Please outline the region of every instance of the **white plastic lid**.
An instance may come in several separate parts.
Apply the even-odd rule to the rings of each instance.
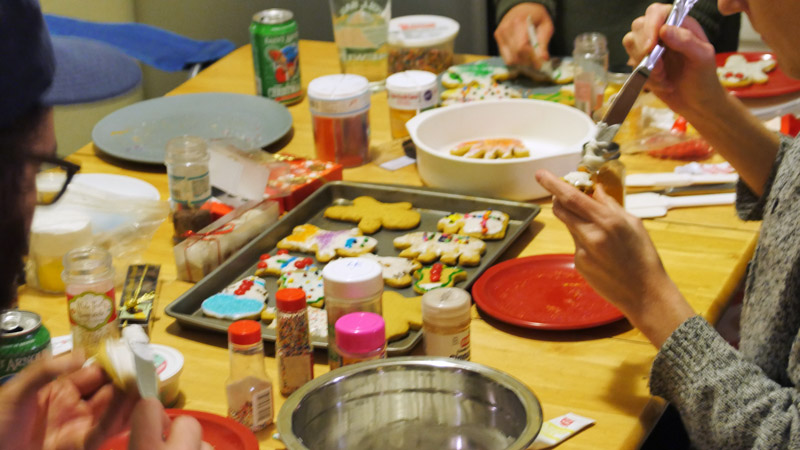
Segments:
[[[172,378],[180,374],[184,365],[184,358],[180,351],[174,348],[157,344],[149,344],[152,350],[157,373],[161,382],[166,382]]]
[[[394,18],[390,20],[388,41],[390,45],[405,47],[427,47],[441,44],[455,39],[460,27],[458,22],[448,17],[432,15],[412,15]]]
[[[390,93],[394,92],[401,93],[417,93],[435,89],[438,83],[436,74],[427,71],[417,70],[408,70],[390,75],[386,80],[386,88]]]
[[[307,94],[311,111],[315,113],[330,114],[342,114],[356,112],[368,109],[370,104],[369,82],[364,76],[351,74],[334,74],[316,78],[309,83]]]
[[[382,266],[376,261],[364,258],[353,257],[351,258],[340,258],[329,263],[324,267],[322,274],[326,301],[332,298],[339,300],[361,300],[377,295],[382,292],[383,288]]]
[[[454,287],[448,288],[440,288],[434,289],[425,293],[422,298],[422,316],[424,322],[432,321],[441,326],[446,326],[457,325],[470,320],[471,297],[469,293],[463,289]]]

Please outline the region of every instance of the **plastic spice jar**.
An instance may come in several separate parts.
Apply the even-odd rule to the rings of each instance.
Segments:
[[[264,354],[260,323],[252,320],[239,320],[231,324],[228,328],[228,339],[230,363],[230,374],[226,384],[226,394],[228,406],[228,417],[244,425],[255,432],[263,429],[272,424],[274,416],[273,383],[266,373],[264,365]]]
[[[341,359],[342,366],[370,360],[386,358],[386,346],[385,323],[380,315],[368,312],[357,312],[347,314],[338,319],[335,324],[336,336],[336,348]]]
[[[389,30],[389,50],[388,61],[390,74],[410,70],[423,70],[435,73],[443,72],[453,64],[454,42],[460,27],[458,22],[448,17],[429,15],[412,15],[394,18],[390,21]]]
[[[470,317],[471,298],[468,292],[460,288],[438,288],[425,293],[422,298],[423,338],[425,354],[431,356],[443,356],[466,360],[470,359]]]
[[[307,92],[311,114],[317,159],[339,163],[344,167],[356,167],[368,161],[370,131],[369,122],[370,94],[368,80],[363,76],[351,74],[338,74],[319,77],[310,82]]]
[[[370,312],[382,315],[382,299],[383,287],[382,266],[375,261],[364,258],[340,258],[327,264],[322,272],[325,298],[325,305],[328,321],[328,356],[331,369],[335,369],[341,365],[341,361],[335,349],[335,324],[340,317],[353,312]]]
[[[281,394],[287,396],[313,378],[313,349],[310,337],[309,319],[305,292],[298,288],[279,289],[275,294],[277,331],[276,348],[276,356],[278,364],[278,381]]]
[[[434,73],[418,70],[409,70],[390,75],[386,81],[387,94],[390,117],[391,134],[393,139],[408,137],[409,133],[405,126],[406,122],[420,112],[434,107],[438,101],[438,82],[437,77]]]

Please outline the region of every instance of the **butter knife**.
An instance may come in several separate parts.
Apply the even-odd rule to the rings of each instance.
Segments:
[[[660,59],[666,48],[659,42],[649,54],[641,61],[628,78],[601,120],[598,124],[598,132],[595,139],[598,142],[611,142],[628,114],[658,60]],[[671,11],[665,23],[669,25],[680,26],[697,0],[675,0]]]

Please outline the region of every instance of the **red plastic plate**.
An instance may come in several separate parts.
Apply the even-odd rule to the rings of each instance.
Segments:
[[[506,261],[491,267],[476,281],[472,288],[473,299],[483,312],[501,321],[527,328],[557,330],[572,330],[596,327],[620,320],[624,317],[617,309],[597,294],[574,268],[574,254],[551,254],[526,257]]]
[[[737,88],[727,88],[733,95],[740,98],[757,98],[777,96],[794,92],[800,91],[800,81],[789,77],[781,71],[779,61],[775,68],[771,71],[767,73],[768,77],[768,82],[761,84],[752,84],[748,86]],[[728,52],[716,54],[716,61],[718,66],[723,66],[730,55],[738,53],[742,55],[749,61],[756,61],[766,56],[770,56],[774,59],[775,55],[768,52]]]
[[[259,444],[257,438],[248,428],[229,418],[205,412],[191,410],[167,409],[168,416],[172,418],[182,415],[188,415],[194,417],[200,422],[203,432],[203,440],[209,443],[216,450],[259,450]],[[130,429],[111,437],[101,446],[101,450],[124,450],[128,448]]]

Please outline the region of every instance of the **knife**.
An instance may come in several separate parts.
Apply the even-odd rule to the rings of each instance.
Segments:
[[[602,119],[598,124],[598,131],[595,141],[600,142],[611,142],[628,114],[655,65],[662,55],[666,48],[659,42],[653,49],[650,54],[645,57],[629,76]],[[675,0],[671,11],[665,23],[669,25],[680,26],[697,0]]]

